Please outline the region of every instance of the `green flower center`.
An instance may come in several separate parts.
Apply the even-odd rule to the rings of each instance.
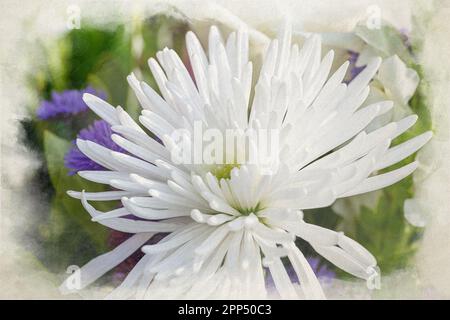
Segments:
[[[258,211],[260,211],[262,209],[260,203],[259,203],[253,208],[234,208],[237,210],[243,215],[246,216],[251,215],[249,214],[254,213],[256,215]]]
[[[219,181],[223,178],[224,179],[228,179],[231,177],[231,173],[232,169],[237,168],[239,168],[239,164],[224,164],[222,165],[217,165],[213,168],[212,168],[211,172]]]

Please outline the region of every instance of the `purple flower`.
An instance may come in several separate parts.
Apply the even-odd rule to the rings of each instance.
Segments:
[[[105,120],[97,120],[90,126],[80,131],[77,137],[81,139],[95,142],[114,151],[123,152],[125,151],[117,145],[111,138],[112,131],[110,126]],[[65,166],[70,170],[69,174],[72,175],[82,170],[102,170],[106,169],[89,158],[80,151],[74,141],[74,146],[66,153],[64,160]]]
[[[37,117],[42,120],[46,120],[60,116],[71,116],[88,110],[88,107],[83,100],[82,97],[84,93],[89,93],[97,96],[105,100],[106,95],[102,92],[96,90],[89,86],[82,90],[67,90],[60,92],[52,92],[51,96],[51,100],[46,100],[42,102],[40,106],[37,110]]]
[[[306,259],[309,263],[314,272],[319,279],[325,281],[330,281],[336,277],[336,276],[335,272],[331,270],[325,265],[321,265],[320,263],[320,259],[317,257],[310,257]]]
[[[357,61],[359,56],[359,53],[352,51],[348,51],[349,55],[349,59],[350,65],[349,64],[350,71],[349,78],[345,81],[344,82],[348,84],[349,83],[366,67],[364,66],[357,67],[356,64]]]

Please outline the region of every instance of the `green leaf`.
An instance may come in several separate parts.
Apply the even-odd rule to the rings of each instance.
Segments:
[[[64,225],[67,223],[74,223],[85,232],[91,242],[92,241],[95,247],[98,251],[102,251],[106,249],[105,245],[108,233],[108,229],[97,223],[91,221],[90,216],[84,209],[79,200],[69,197],[65,192],[70,189],[79,190],[86,189],[90,191],[101,191],[105,189],[102,185],[82,181],[78,175],[69,176],[68,171],[64,165],[64,156],[71,146],[70,142],[61,138],[48,131],[44,131],[44,152],[50,179],[55,191],[52,207],[52,223],[60,223]],[[107,210],[112,208],[113,204],[104,203],[96,206],[100,209]],[[56,231],[58,226],[55,225],[51,227]]]
[[[407,265],[410,258],[417,248],[417,240],[420,236],[420,229],[414,227],[408,223],[404,217],[403,206],[404,201],[412,196],[412,178],[408,177],[394,185],[383,190],[377,207],[373,209],[363,207],[359,216],[355,222],[355,234],[349,235],[366,247],[377,259],[379,265],[383,273],[388,273],[399,268],[403,268]]]
[[[98,239],[93,238],[92,232],[86,227],[86,223],[80,219],[80,216],[89,216],[83,208],[74,208],[66,209],[63,198],[55,197],[51,204],[50,215],[46,224],[40,226],[39,230],[40,238],[39,240],[42,250],[40,250],[40,260],[53,272],[59,273],[70,265],[82,265],[98,255],[103,253],[108,250],[106,243],[106,239],[101,239],[99,234]],[[98,232],[103,232],[105,228],[99,227]],[[91,224],[95,227],[95,222]]]
[[[68,74],[69,80],[69,87],[80,88],[86,86],[88,77],[99,65],[100,61],[105,60],[105,54],[112,51],[118,46],[123,45],[122,40],[124,32],[124,27],[120,26],[113,30],[103,30],[95,27],[85,26],[83,28],[71,30],[67,35],[67,37],[71,45],[71,51],[67,61],[69,70]]]

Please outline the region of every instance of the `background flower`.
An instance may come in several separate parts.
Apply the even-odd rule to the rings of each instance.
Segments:
[[[91,141],[115,151],[124,152],[124,150],[115,143],[111,138],[112,132],[111,127],[105,120],[96,120],[92,125],[85,129],[81,130],[77,136],[78,139],[81,139]],[[79,149],[74,142],[74,145],[65,156],[64,161],[65,166],[70,170],[70,174],[73,174],[83,170],[101,170],[105,168],[93,161],[84,155]]]
[[[102,92],[97,92],[93,87],[87,87],[86,89],[80,90],[66,90],[60,93],[56,92],[52,92],[50,100],[44,100],[36,111],[37,115],[41,120],[45,120],[61,116],[72,116],[77,114],[88,110],[87,106],[82,99],[83,93],[90,93],[102,98],[106,98],[106,95]]]

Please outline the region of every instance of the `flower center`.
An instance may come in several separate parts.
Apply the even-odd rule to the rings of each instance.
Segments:
[[[237,168],[241,165],[237,164],[221,164],[223,165],[219,165],[213,166],[215,167],[211,169],[211,173],[220,181],[223,177],[223,179],[228,179],[231,177],[231,173],[232,169]]]
[[[246,216],[250,215],[252,213],[256,215],[258,211],[260,211],[262,209],[260,203],[258,203],[255,207],[251,208],[234,208],[237,210],[243,215]]]

